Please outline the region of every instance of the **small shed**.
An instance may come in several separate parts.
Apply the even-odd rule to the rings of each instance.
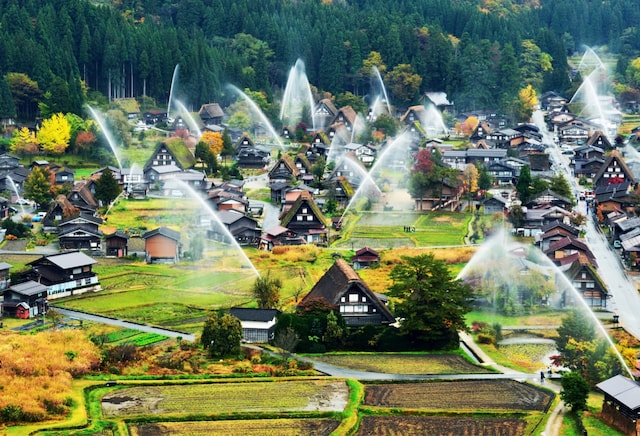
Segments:
[[[119,231],[116,231],[115,233],[105,236],[106,256],[124,257],[128,255],[128,249],[129,235]]]
[[[165,227],[160,227],[142,234],[142,237],[145,241],[145,250],[147,263],[177,263],[180,257],[181,245],[179,232]]]
[[[230,314],[240,320],[243,331],[243,341],[254,343],[265,343],[274,338],[275,325],[280,312],[279,310],[275,309],[237,308],[239,307],[230,308]]]
[[[379,253],[375,250],[368,247],[364,247],[356,251],[356,252],[352,259],[354,269],[358,269],[367,268],[375,264],[379,263],[380,259]]]
[[[4,291],[4,300],[2,304],[2,310],[4,314],[24,319],[37,316],[46,313],[47,305],[47,287],[37,282],[29,280],[18,284],[13,285]]]
[[[625,435],[634,436],[640,435],[640,383],[625,377],[621,375],[617,375],[596,385],[604,394],[604,399],[601,416],[604,421],[618,429]]]

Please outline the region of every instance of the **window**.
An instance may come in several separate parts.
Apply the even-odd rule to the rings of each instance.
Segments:
[[[367,300],[367,299],[364,295],[361,300],[362,302],[366,302]]]
[[[352,303],[357,303],[359,300],[359,295],[357,294],[349,294],[349,302]]]
[[[346,302],[346,298],[344,296],[342,297],[341,298],[341,302]]]
[[[298,215],[297,217],[296,215],[296,220],[299,221],[303,221],[303,217],[302,215]]]
[[[308,209],[306,208],[302,208],[302,212],[303,214],[307,214],[308,213]]]
[[[591,289],[593,289],[595,286],[594,282],[587,282],[586,284],[586,288]]]
[[[307,221],[313,221],[313,217],[312,215],[308,215],[307,217]]]

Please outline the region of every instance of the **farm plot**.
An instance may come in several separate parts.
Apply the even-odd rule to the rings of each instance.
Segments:
[[[356,436],[381,436],[405,434],[444,435],[461,435],[474,436],[487,435],[518,436],[523,435],[526,423],[522,420],[514,418],[486,418],[464,417],[429,417],[407,416],[365,416],[360,423]]]
[[[253,420],[246,420],[187,422],[173,422],[138,424],[129,426],[131,436],[163,436],[181,434],[187,434],[191,436],[229,436],[233,435],[252,436],[322,436],[330,434],[336,429],[340,422],[336,420],[324,419],[257,419]]]
[[[533,386],[511,380],[467,380],[463,381],[417,383],[411,384],[391,384],[371,385],[365,386],[365,405],[395,408],[428,409],[436,409],[462,411],[467,410],[481,410],[540,411],[545,411],[548,407],[553,398],[553,394]]]
[[[343,354],[328,355],[315,355],[313,359],[333,365],[363,371],[400,374],[449,374],[472,373],[490,373],[486,368],[474,365],[460,356],[455,354]]]
[[[347,404],[349,392],[345,382],[334,380],[302,380],[294,381],[229,383],[143,386],[121,388],[104,396],[102,400],[102,409],[105,416],[158,415],[165,414],[219,414],[236,412],[311,411],[342,411]]]

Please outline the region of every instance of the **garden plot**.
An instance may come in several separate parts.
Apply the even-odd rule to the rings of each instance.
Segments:
[[[435,409],[460,411],[469,410],[546,411],[554,395],[549,392],[530,385],[511,380],[468,380],[464,381],[417,383],[413,384],[392,384],[370,385],[366,386],[364,404],[370,406],[377,406],[391,408],[424,409]]]
[[[464,435],[473,436],[487,435],[518,436],[523,435],[526,423],[522,420],[514,418],[487,418],[465,417],[429,417],[407,416],[366,416],[362,419],[356,436],[383,436],[416,434],[429,435]]]
[[[233,435],[252,436],[322,436],[330,434],[337,428],[340,422],[336,420],[324,419],[254,419],[248,420],[181,422],[150,423],[130,425],[129,429],[132,436],[164,436],[180,434],[187,434],[191,436],[229,436]]]
[[[330,411],[342,411],[347,404],[349,392],[345,381],[329,380],[303,380],[299,381],[259,381],[239,383],[227,383],[143,386],[121,388],[104,396],[102,400],[102,408],[104,416],[119,416],[177,414],[217,414],[241,412]]]

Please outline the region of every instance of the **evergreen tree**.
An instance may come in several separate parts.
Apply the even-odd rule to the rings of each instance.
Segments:
[[[561,381],[562,389],[560,395],[565,404],[570,407],[573,412],[578,412],[587,409],[587,400],[590,390],[590,386],[584,377],[578,371],[571,371],[563,374]]]
[[[110,170],[107,167],[95,183],[95,196],[97,200],[101,201],[103,205],[109,204],[118,197],[121,192],[121,188],[117,181]]]
[[[4,77],[0,77],[0,118],[16,118],[16,110],[11,91],[7,82]]]

